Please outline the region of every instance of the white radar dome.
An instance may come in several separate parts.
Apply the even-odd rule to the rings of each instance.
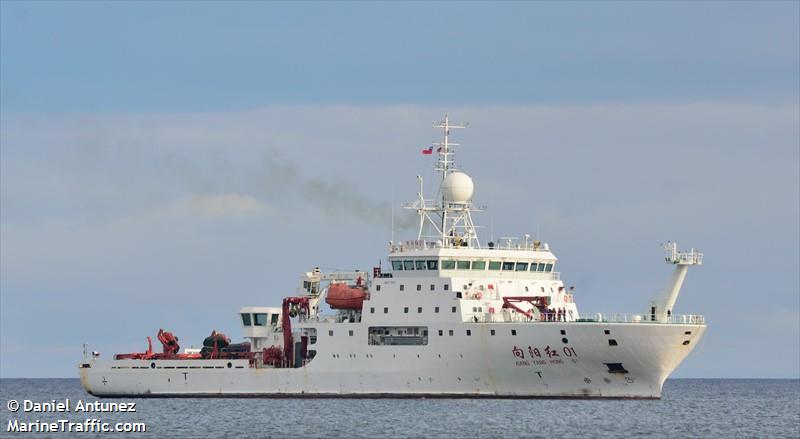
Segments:
[[[467,203],[471,200],[474,190],[474,185],[472,179],[466,174],[462,172],[452,172],[444,180],[441,187],[442,193],[444,198],[447,202],[463,204]]]

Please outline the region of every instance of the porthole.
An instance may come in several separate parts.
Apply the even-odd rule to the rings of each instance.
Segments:
[[[561,339],[564,344],[567,344],[568,343],[568,339],[565,337]]]
[[[230,362],[227,363],[227,368],[232,368],[232,363]]]

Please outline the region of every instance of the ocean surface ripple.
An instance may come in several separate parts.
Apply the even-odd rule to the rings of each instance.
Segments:
[[[800,380],[736,379],[673,379],[666,382],[661,400],[527,400],[459,399],[104,399],[100,401],[137,402],[137,413],[11,413],[7,407],[8,400],[44,402],[70,400],[72,404],[98,400],[84,392],[77,379],[1,379],[0,384],[1,437],[65,437],[64,433],[36,434],[9,433],[7,429],[11,420],[49,422],[65,419],[75,422],[96,418],[106,422],[146,422],[147,433],[117,433],[130,437],[253,438],[278,437],[373,438],[377,437],[474,438],[616,438],[620,437],[677,438],[746,437],[800,438]],[[68,437],[108,437],[109,433],[77,433]]]

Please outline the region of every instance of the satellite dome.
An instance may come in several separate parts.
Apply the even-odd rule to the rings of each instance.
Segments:
[[[446,202],[462,204],[468,203],[471,199],[474,191],[474,187],[472,179],[466,174],[462,172],[453,172],[446,177],[442,183],[441,189],[444,198]]]

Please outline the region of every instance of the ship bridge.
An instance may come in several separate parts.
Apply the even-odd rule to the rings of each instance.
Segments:
[[[479,276],[526,277],[542,279],[559,279],[559,273],[555,270],[557,259],[550,251],[542,249],[469,248],[442,248],[419,246],[399,246],[388,255],[393,277],[424,276]]]

